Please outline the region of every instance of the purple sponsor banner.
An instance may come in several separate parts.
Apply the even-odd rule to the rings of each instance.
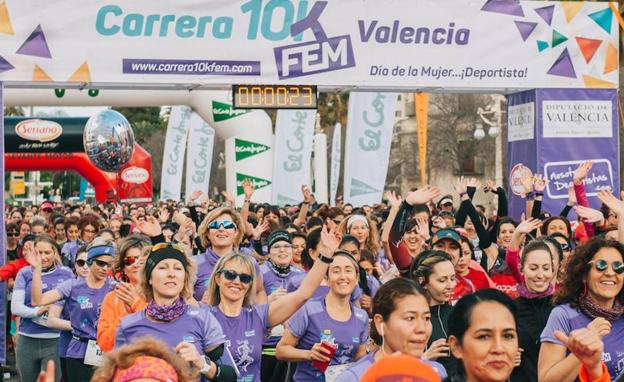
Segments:
[[[537,91],[538,107],[536,111],[538,153],[537,157],[539,172],[545,175],[549,182],[544,197],[543,210],[558,215],[568,200],[568,188],[572,182],[573,172],[583,161],[592,160],[594,164],[584,182],[585,188],[591,207],[598,209],[601,204],[595,195],[600,189],[610,188],[619,196],[619,144],[617,108],[617,91],[602,89],[541,89]]]
[[[6,332],[6,307],[7,299],[6,282],[0,282],[0,296],[3,296],[0,300],[0,364],[6,364],[6,340],[5,336]],[[4,198],[0,198],[0,231],[3,235],[0,239],[0,266],[4,265],[6,260],[6,244],[5,209]],[[3,85],[0,81],[0,166],[5,174],[4,167],[4,117],[3,113],[4,109],[3,102]],[[4,190],[4,176],[0,176],[0,189]]]
[[[508,132],[508,178],[509,185],[508,189],[509,211],[509,215],[517,220],[526,209],[525,200],[517,194],[517,188],[522,174],[517,171],[521,163],[534,173],[537,165],[537,146],[535,130],[535,116],[530,111],[535,109],[536,95],[534,90],[509,95],[507,98]],[[526,134],[524,136],[514,133],[520,129],[525,129]],[[512,171],[515,167],[516,171]]]
[[[199,75],[232,76],[261,75],[261,65],[260,61],[230,61],[208,60],[189,60],[167,59],[136,59],[124,58],[122,68],[124,74],[154,74],[177,75]]]
[[[295,78],[307,75],[332,71],[351,67],[355,67],[355,60],[350,35],[346,35],[329,38],[325,40],[307,42],[273,48],[278,72],[279,79]]]

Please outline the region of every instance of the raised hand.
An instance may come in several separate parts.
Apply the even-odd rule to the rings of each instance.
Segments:
[[[321,230],[321,236],[320,241],[321,247],[319,251],[326,257],[333,257],[334,252],[338,249],[341,239],[340,234],[334,229],[330,229],[328,226],[324,225]]]
[[[543,192],[546,187],[548,183],[548,181],[544,175],[538,174],[534,176],[534,188],[536,192]]]
[[[434,199],[440,195],[440,191],[437,187],[429,185],[415,191],[411,192],[407,195],[405,200],[409,205],[424,204]]]
[[[198,190],[196,190],[190,195],[189,200],[190,202],[194,201],[200,197],[201,197],[202,193],[202,191]]]
[[[422,237],[424,241],[428,241],[430,237],[430,233],[428,219],[426,218],[420,217],[416,219],[416,231],[418,235]]]
[[[531,219],[520,222],[514,231],[520,234],[527,234],[537,229],[541,226],[542,222],[538,219],[534,218],[531,218]]]
[[[303,199],[305,203],[311,204],[314,202],[314,198],[310,189],[307,185],[303,185],[301,186],[301,190],[303,197]]]
[[[42,263],[41,256],[38,255],[34,247],[34,243],[31,241],[27,241],[24,245],[22,252],[23,257],[28,263],[31,266],[35,269],[39,269],[42,267]]]
[[[247,178],[245,178],[242,183],[244,194],[245,200],[250,200],[254,192],[255,192],[255,188],[251,180]]]
[[[461,195],[466,193],[467,192],[468,182],[463,176],[461,177],[460,177],[455,187],[456,192]]]
[[[400,207],[402,200],[400,196],[396,195],[394,191],[386,191],[384,195],[388,202],[391,208],[396,208]]]
[[[134,218],[133,217],[133,222],[135,225],[136,229],[138,229],[140,233],[150,237],[154,237],[160,235],[162,232],[161,226],[156,218],[150,215],[145,217],[145,220],[140,221]]]
[[[467,180],[467,187],[473,187],[479,189],[477,188],[481,187],[481,184],[476,178],[472,177]]]
[[[596,223],[600,222],[604,220],[604,216],[601,211],[596,210],[588,207],[580,206],[576,206],[576,210],[577,214],[582,218],[584,222],[591,223]]]
[[[624,217],[624,201],[618,199],[608,190],[600,190],[597,195],[600,201],[606,205],[610,210],[614,211],[619,218]]]
[[[118,298],[123,301],[127,308],[131,308],[134,303],[140,298],[139,295],[138,288],[129,283],[121,282],[116,285],[115,293]]]
[[[485,187],[484,185],[484,192],[496,192],[496,191],[498,187],[495,182],[494,180],[489,180],[486,183]]]
[[[166,223],[169,219],[170,218],[170,214],[167,208],[160,208],[158,216],[158,220],[162,223]]]
[[[578,185],[581,184],[583,180],[587,175],[589,171],[593,165],[593,162],[589,161],[584,161],[586,162],[581,163],[578,168],[574,171],[573,180],[574,184]]]
[[[260,240],[261,237],[263,233],[269,230],[270,226],[270,222],[267,220],[263,220],[262,222],[257,224],[253,229],[251,232],[254,240]]]
[[[570,186],[568,189],[568,201],[567,205],[569,206],[573,206],[577,204],[576,192],[575,191],[573,186]]]

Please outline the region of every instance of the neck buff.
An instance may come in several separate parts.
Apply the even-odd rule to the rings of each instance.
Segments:
[[[624,306],[616,299],[614,304],[612,308],[607,310],[599,306],[588,294],[583,294],[579,299],[579,307],[582,312],[593,319],[600,317],[604,318],[609,321],[612,322],[616,321],[620,319],[624,313]]]
[[[554,287],[551,283],[549,286],[545,291],[541,292],[533,292],[528,289],[526,285],[526,282],[522,282],[524,283],[519,284],[517,289],[519,293],[520,296],[528,299],[541,298],[545,297],[552,296],[554,292]]]
[[[155,300],[151,300],[148,304],[146,308],[146,314],[152,319],[158,321],[165,322],[169,322],[174,320],[178,318],[185,312],[186,308],[186,304],[181,297],[174,301],[172,305],[164,306],[158,305]]]

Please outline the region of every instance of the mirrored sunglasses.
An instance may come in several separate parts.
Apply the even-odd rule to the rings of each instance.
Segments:
[[[220,229],[218,228],[222,227],[225,229],[233,229],[237,228],[236,224],[232,221],[231,220],[227,220],[221,221],[216,220],[211,222],[210,222],[208,226],[209,229]]]
[[[606,271],[609,265],[609,263],[605,260],[593,260],[589,262],[589,264],[593,264],[594,267],[597,271],[602,272]],[[620,274],[624,273],[624,263],[620,261],[617,261],[610,263],[612,269],[616,274]]]

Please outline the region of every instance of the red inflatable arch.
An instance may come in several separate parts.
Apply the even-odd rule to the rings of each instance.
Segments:
[[[116,200],[128,202],[146,202],[152,200],[151,155],[136,143],[134,153],[131,159],[119,174],[103,172],[92,163],[85,153],[5,153],[5,171],[61,171],[72,170],[77,172],[83,177],[94,187],[96,200],[102,202]]]

